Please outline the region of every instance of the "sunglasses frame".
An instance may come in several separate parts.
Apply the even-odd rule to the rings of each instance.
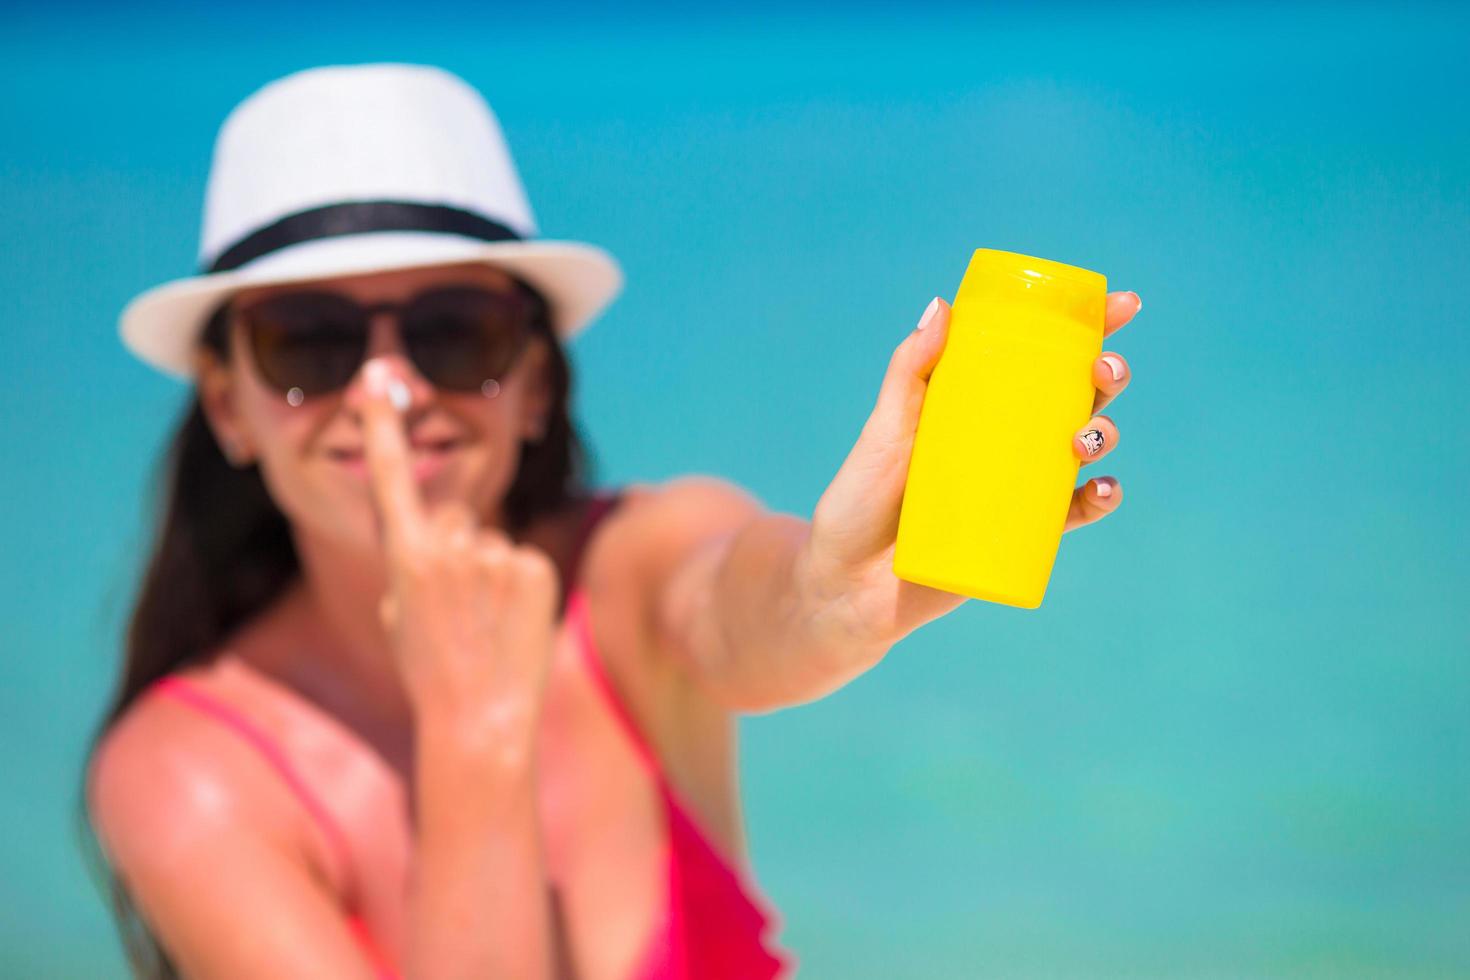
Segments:
[[[256,376],[269,387],[285,395],[291,406],[300,406],[306,399],[330,396],[341,392],[361,368],[371,342],[372,319],[381,312],[392,312],[395,329],[405,354],[416,370],[436,389],[459,393],[479,390],[489,398],[498,393],[501,379],[519,363],[535,334],[549,332],[544,301],[537,291],[516,279],[511,290],[494,289],[477,282],[441,283],[429,286],[398,302],[388,301],[364,304],[337,290],[310,286],[273,295],[234,310],[243,328]],[[477,389],[444,385],[431,376],[415,357],[409,339],[403,328],[403,317],[410,307],[437,293],[469,290],[497,297],[518,296],[527,303],[528,314],[523,327],[518,329],[520,337],[504,368],[494,376],[482,379]],[[360,317],[363,325],[361,348],[352,371],[342,383],[322,390],[308,392],[298,385],[284,385],[270,375],[259,355],[258,326],[250,315],[257,307],[282,298],[300,294],[323,295],[352,306]]]

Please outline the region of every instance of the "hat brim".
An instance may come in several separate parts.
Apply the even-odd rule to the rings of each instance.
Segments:
[[[550,305],[553,330],[564,343],[581,331],[610,304],[623,287],[623,274],[617,261],[602,248],[580,242],[541,240],[489,242],[441,232],[394,231],[362,233],[314,240],[280,249],[235,270],[173,280],[147,290],[129,302],[120,315],[118,331],[123,344],[144,362],[181,379],[193,378],[194,348],[207,316],[228,296],[247,287],[316,280],[356,274],[478,261],[510,271],[541,292]]]

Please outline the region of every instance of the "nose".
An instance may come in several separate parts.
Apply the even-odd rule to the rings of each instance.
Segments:
[[[344,402],[347,407],[360,416],[368,396],[365,380],[369,363],[380,362],[388,380],[401,382],[411,396],[405,415],[413,415],[432,399],[434,388],[416,369],[407,355],[393,321],[392,312],[378,312],[372,317],[368,349],[363,361],[344,392]]]

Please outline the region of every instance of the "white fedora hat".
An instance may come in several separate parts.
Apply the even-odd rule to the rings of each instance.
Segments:
[[[458,76],[433,66],[383,63],[314,67],[271,81],[234,107],[219,130],[209,173],[198,256],[200,274],[155,286],[130,300],[119,317],[122,343],[145,362],[183,379],[192,376],[192,350],[206,319],[219,303],[241,288],[396,269],[479,261],[507,270],[541,292],[549,304],[554,332],[565,342],[606,308],[623,286],[619,263],[602,248],[584,243],[536,239],[537,226],[497,118],[480,94]]]

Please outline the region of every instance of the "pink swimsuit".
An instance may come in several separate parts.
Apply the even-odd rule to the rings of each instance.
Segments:
[[[790,955],[762,939],[775,917],[757,889],[703,832],[666,777],[659,761],[612,685],[593,642],[585,599],[575,573],[566,600],[565,622],[573,628],[586,665],[608,705],[656,783],[665,815],[669,907],[659,930],[653,935],[631,980],[761,980],[790,975],[795,965]],[[165,676],[154,683],[153,690],[175,697],[234,729],[258,750],[297,795],[349,866],[347,842],[339,826],[295,772],[281,749],[241,713],[178,676]],[[347,921],[383,980],[399,977],[396,967],[376,944],[364,920],[354,911]],[[618,504],[617,494],[599,494],[582,529],[574,569],[597,521]]]

